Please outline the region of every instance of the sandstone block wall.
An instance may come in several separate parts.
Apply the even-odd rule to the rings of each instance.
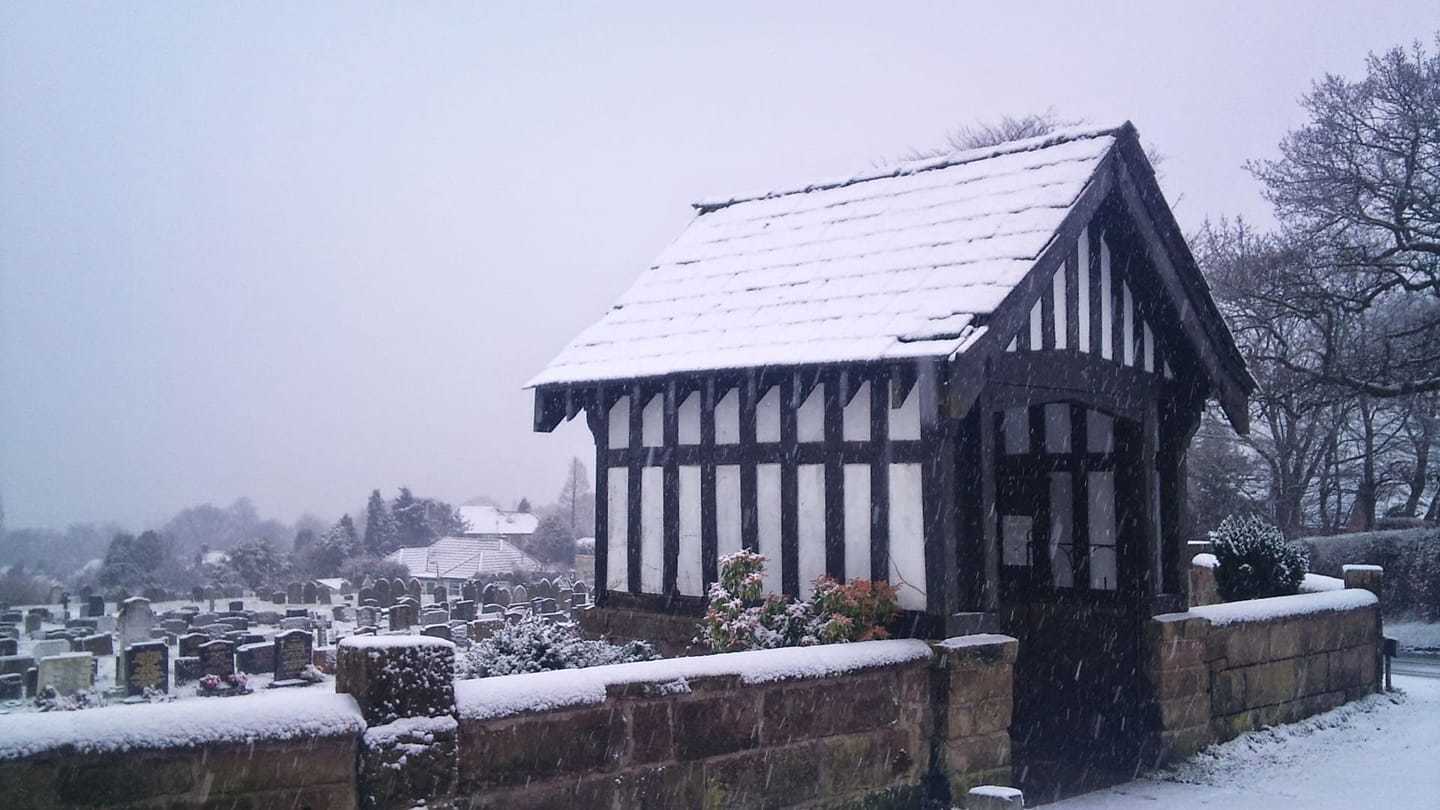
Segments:
[[[1185,757],[1211,742],[1224,741],[1256,728],[1303,719],[1374,691],[1377,683],[1376,652],[1380,644],[1378,606],[1372,604],[1343,609],[1216,623],[1194,612],[1157,616],[1146,625],[1142,660],[1152,722],[1153,759],[1162,762]]]
[[[0,806],[41,810],[68,808],[165,808],[198,807],[309,808],[313,810],[351,810],[360,804],[356,786],[357,737],[352,734],[298,740],[218,745],[195,748],[89,754],[63,750],[33,758],[0,762]]]

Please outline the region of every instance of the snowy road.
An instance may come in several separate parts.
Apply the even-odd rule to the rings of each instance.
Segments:
[[[1430,656],[1396,656],[1392,662],[1392,674],[1396,676],[1402,675],[1425,678],[1440,679],[1440,657]]]
[[[1248,734],[1205,752],[1168,773],[1048,805],[1056,810],[1152,810],[1162,808],[1223,808],[1227,810],[1271,810],[1284,806],[1307,810],[1357,810],[1361,808],[1395,808],[1405,810],[1440,810],[1440,680],[1396,674],[1395,686],[1406,693],[1400,698],[1380,694],[1294,725]]]

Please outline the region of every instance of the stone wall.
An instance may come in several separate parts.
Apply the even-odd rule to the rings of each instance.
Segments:
[[[289,807],[316,810],[350,810],[358,805],[355,771],[358,738],[354,733],[284,741],[259,741],[254,744],[217,744],[191,748],[93,753],[58,751],[24,759],[0,761],[1,804],[9,808],[43,810],[92,807],[167,808],[194,807]],[[145,707],[123,707],[135,711],[145,711]]]
[[[7,808],[113,807],[156,808],[206,807],[385,808],[570,808],[919,807],[925,799],[947,804],[973,785],[1010,782],[1009,730],[1017,641],[1006,636],[974,635],[938,643],[898,640],[696,657],[456,682],[451,690],[431,689],[431,681],[450,672],[452,648],[428,638],[360,637],[342,647],[345,694],[276,689],[274,694],[98,709],[54,715],[24,715],[0,737],[0,779]],[[393,678],[375,675],[384,662],[420,687],[423,700],[397,699]]]
[[[1156,617],[1146,625],[1142,658],[1149,712],[1153,716],[1151,753],[1158,763],[1181,758],[1212,742],[1227,740],[1263,726],[1296,721],[1370,693],[1377,688],[1376,652],[1380,644],[1377,603],[1372,594],[1354,589],[1214,605]]]
[[[615,643],[640,640],[652,643],[661,654],[667,657],[700,654],[707,651],[703,646],[693,643],[697,633],[698,617],[689,615],[665,613],[660,611],[617,607],[603,607],[593,606],[577,612],[577,618],[585,637],[593,639],[602,639]]]

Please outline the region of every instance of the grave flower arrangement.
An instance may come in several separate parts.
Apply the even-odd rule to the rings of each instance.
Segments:
[[[224,675],[208,674],[201,677],[198,682],[198,694],[205,696],[217,696],[247,694],[251,691],[247,676],[241,672]]]
[[[737,651],[879,639],[889,637],[885,625],[899,612],[895,589],[887,583],[858,580],[843,584],[825,576],[817,579],[813,593],[806,602],[773,594],[762,597],[765,556],[743,549],[720,559],[720,579],[709,588],[709,606],[696,641],[717,652]]]

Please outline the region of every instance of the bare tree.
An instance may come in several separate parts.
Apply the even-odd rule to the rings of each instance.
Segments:
[[[1398,48],[1368,58],[1366,78],[1356,82],[1328,74],[1301,101],[1310,121],[1282,139],[1280,159],[1253,163],[1248,167],[1262,181],[1282,223],[1309,246],[1312,263],[1308,273],[1314,285],[1305,290],[1311,326],[1321,339],[1308,361],[1294,365],[1325,381],[1383,399],[1440,390],[1440,53],[1429,54],[1418,43],[1409,50]],[[1349,314],[1366,313],[1380,306],[1405,312],[1353,352],[1334,321]]]

